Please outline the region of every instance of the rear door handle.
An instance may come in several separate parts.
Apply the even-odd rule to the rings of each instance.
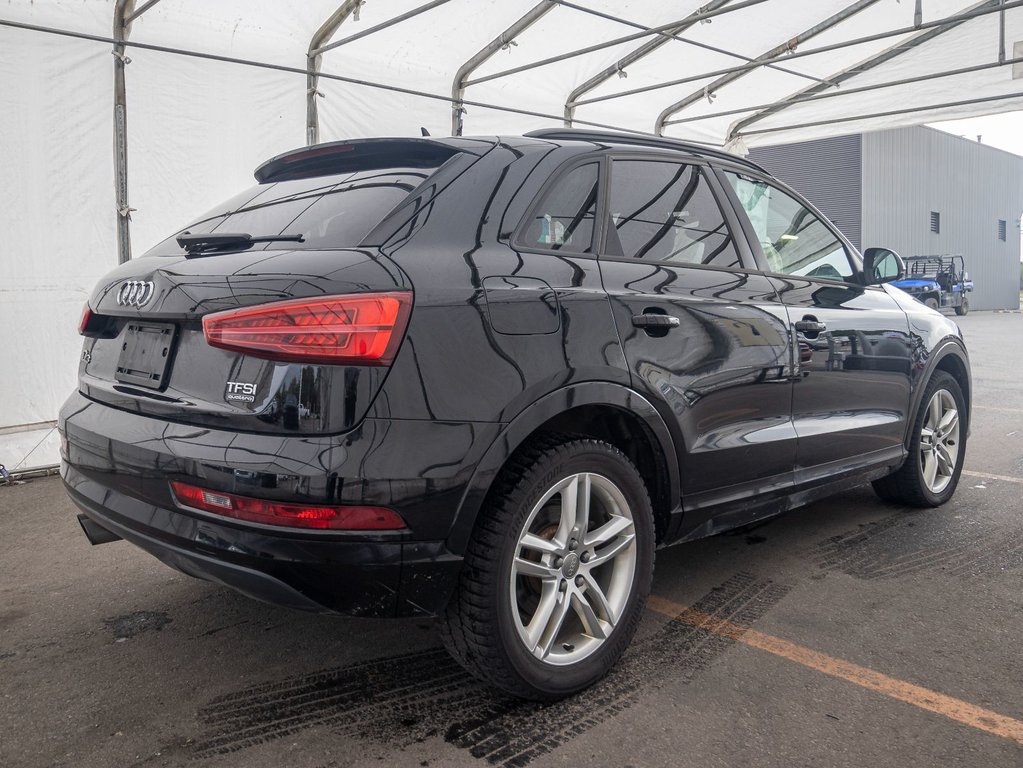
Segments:
[[[808,320],[804,319],[794,323],[794,326],[797,331],[804,333],[821,333],[827,330],[827,327],[825,323],[814,320]]]
[[[670,315],[658,313],[645,313],[632,316],[632,323],[635,327],[644,328],[671,328],[680,326],[680,321],[678,317]]]

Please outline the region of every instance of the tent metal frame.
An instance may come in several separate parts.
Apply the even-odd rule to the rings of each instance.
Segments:
[[[495,53],[512,45],[516,38],[558,5],[557,0],[541,0],[458,68],[453,79],[451,91],[452,113],[452,136],[461,136],[463,128],[463,115],[465,111],[463,99],[468,77],[480,66],[491,58]]]
[[[136,48],[306,75],[306,143],[319,142],[318,85],[324,79],[445,102],[451,105],[451,134],[462,135],[465,107],[471,106],[563,122],[564,126],[579,125],[643,135],[642,131],[576,118],[578,107],[717,78],[662,110],[654,122],[652,135],[661,135],[666,127],[733,115],[743,115],[729,127],[725,143],[757,135],[985,103],[1023,98],[1023,92],[989,96],[749,130],[751,126],[800,104],[967,74],[1023,62],[1021,58],[1006,58],[1006,12],[1023,6],[1023,0],[985,0],[955,14],[924,22],[924,0],[914,0],[912,26],[896,28],[808,49],[796,47],[875,4],[879,0],[856,0],[824,20],[754,58],[684,37],[683,33],[700,23],[758,5],[768,0],[709,0],[694,12],[671,23],[651,27],[568,0],[541,0],[455,70],[449,95],[322,72],[322,55],[445,5],[451,0],[430,0],[396,16],[338,40],[332,40],[348,19],[358,20],[359,10],[368,0],[343,0],[310,38],[304,68],[132,41],[129,37],[132,23],[160,1],[114,0],[113,33],[108,37],[0,19],[0,25],[111,44],[114,57],[113,84],[115,187],[118,259],[121,263],[131,258],[126,83],[127,48]],[[560,115],[465,98],[467,88],[634,41],[642,43],[571,90]],[[997,61],[839,90],[842,84],[970,21],[998,13]],[[558,6],[634,28],[635,32],[477,77],[472,76],[485,63]],[[671,41],[707,49],[742,61],[737,65],[602,95],[586,95]],[[771,68],[814,81],[810,86],[770,103],[682,117],[678,113],[759,68]],[[907,37],[886,50],[825,78],[793,69],[786,62],[898,37]]]
[[[859,13],[876,4],[880,0],[858,0],[829,17],[760,55],[754,60],[755,64],[767,64],[792,53],[801,44],[841,24]],[[661,136],[668,119],[693,104],[705,98],[711,98],[720,89],[753,72],[753,68],[723,75],[704,87],[675,102],[661,111],[654,123],[654,132]],[[811,86],[815,88],[830,87],[831,82]]]
[[[319,122],[317,98],[323,96],[318,89],[324,44],[328,42],[349,17],[357,14],[364,0],[345,0],[321,25],[311,38],[307,51],[306,129],[306,143],[311,146],[319,142]]]
[[[984,7],[962,12],[940,19],[842,41],[810,49],[796,50],[785,56],[788,61],[831,52],[868,43],[911,34],[917,31],[946,26],[952,23],[967,21],[1011,9],[1023,7],[1023,0],[994,0],[1003,4],[999,7]],[[652,84],[632,89],[580,100],[576,106],[580,106],[666,88],[728,74],[745,72],[765,65],[761,63],[734,66]]]
[[[134,0],[117,0],[114,4],[112,40],[113,70],[113,121],[114,131],[113,140],[117,254],[119,264],[131,260],[130,215],[133,210],[129,203],[128,176],[127,93],[126,82],[126,67],[130,60],[125,53],[126,41],[129,35],[132,22],[154,6],[160,0],[148,0],[136,9]]]
[[[864,114],[851,115],[823,120],[805,122],[792,125],[772,127],[746,132],[743,136],[759,135],[790,130],[797,127],[802,128],[818,127],[838,124],[844,122],[875,119],[932,110],[939,110],[1012,99],[1023,99],[1023,90],[1012,93],[987,96],[955,101],[949,101],[932,104]]]
[[[935,26],[924,30],[922,20],[918,19],[916,27],[922,31],[870,58],[831,76],[829,79],[836,89],[845,81],[884,64],[966,23],[970,19],[951,20],[944,24]],[[737,138],[745,128],[794,105],[797,98],[822,94],[828,88],[819,86],[812,86],[774,103],[750,116],[735,122],[729,129],[726,141],[731,141]],[[992,10],[997,6],[1004,8],[1004,0],[985,0],[972,7],[971,11],[986,9]],[[908,78],[906,84],[923,81],[923,76]],[[918,10],[923,1],[918,0]]]

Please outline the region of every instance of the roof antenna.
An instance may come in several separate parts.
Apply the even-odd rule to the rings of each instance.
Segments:
[[[421,127],[421,134],[423,137],[427,137],[431,136],[430,132],[424,127]]]

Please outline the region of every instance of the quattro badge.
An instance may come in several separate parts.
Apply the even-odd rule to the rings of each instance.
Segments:
[[[256,387],[256,383],[234,382],[228,381],[225,396],[225,400],[230,401],[253,403],[255,399]]]

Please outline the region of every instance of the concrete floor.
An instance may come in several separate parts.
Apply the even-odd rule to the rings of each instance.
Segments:
[[[659,552],[654,592],[659,598],[626,657],[606,681],[572,700],[548,706],[511,701],[472,681],[445,656],[428,622],[351,620],[307,615],[269,607],[177,573],[125,543],[89,547],[56,477],[0,490],[0,766],[127,766],[131,764],[317,768],[352,766],[866,766],[1023,766],[1023,503],[1023,394],[1019,386],[1023,349],[1023,315],[974,313],[961,322],[973,355],[976,397],[967,471],[953,501],[936,511],[909,512],[881,504],[867,487],[789,514],[756,528]],[[707,615],[756,629],[743,635],[693,618]],[[699,609],[672,621],[673,603]]]

